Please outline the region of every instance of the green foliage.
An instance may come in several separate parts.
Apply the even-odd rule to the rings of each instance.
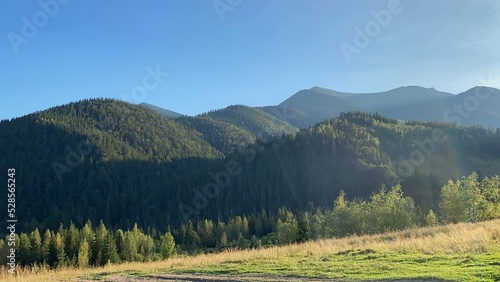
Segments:
[[[463,177],[455,181],[450,180],[447,184],[442,187],[440,207],[442,217],[444,222],[449,223],[453,223],[467,221],[473,222],[487,220],[500,217],[500,180],[498,176],[490,178],[486,177],[481,181],[478,180],[478,174],[474,172],[467,177]]]
[[[500,133],[476,127],[460,127],[448,124],[413,122],[402,123],[376,114],[347,113],[296,133],[296,129],[269,117],[260,110],[237,106],[191,118],[168,119],[144,108],[112,100],[90,99],[8,121],[0,121],[0,165],[16,167],[19,196],[16,209],[26,219],[18,226],[23,235],[20,239],[20,256],[22,265],[45,263],[52,267],[71,265],[101,265],[123,261],[141,261],[170,256],[175,248],[192,253],[228,247],[246,248],[279,243],[284,244],[319,238],[383,232],[411,227],[422,221],[429,225],[437,223],[431,212],[417,220],[419,208],[424,214],[440,205],[440,216],[444,222],[477,221],[500,217],[499,177],[485,177],[480,181],[477,175],[451,181],[443,187],[440,200],[439,195],[440,179],[457,178],[440,171],[443,166],[432,164],[437,160],[449,160],[451,143],[462,151],[454,161],[463,163],[469,158],[481,156],[492,162],[499,156]],[[415,141],[431,138],[436,129],[447,133],[447,142],[434,144],[433,153],[425,157],[432,160],[418,166],[413,174],[402,179],[403,188],[392,180],[400,174],[401,157],[418,149]],[[180,203],[190,207],[196,212],[186,217],[179,209]],[[219,187],[214,197],[206,195],[206,187]],[[196,199],[202,199],[202,192],[207,204],[195,209]],[[167,230],[174,239],[175,245],[164,235]],[[35,228],[45,231],[43,239]],[[4,201],[6,194],[0,194],[0,201]],[[56,229],[61,223],[69,227]],[[90,222],[101,222],[96,228]]]
[[[297,222],[294,217],[290,219],[285,219],[287,220],[283,222],[279,218],[277,225],[277,234],[278,240],[280,244],[287,244],[297,242],[299,233]]]
[[[22,232],[17,240],[20,244],[18,251],[18,260],[21,266],[46,264],[51,267],[61,267],[72,266],[83,268],[90,266],[99,266],[111,263],[115,264],[124,261],[145,261],[161,257],[165,259],[171,257],[175,251],[175,240],[170,231],[155,239],[150,235],[144,233],[136,227],[132,230],[126,231],[118,230],[114,233],[108,230],[102,221],[94,230],[89,220],[81,230],[71,224],[68,229],[61,226],[57,232],[46,230],[42,240],[37,229],[28,234]],[[0,254],[5,253],[10,247],[0,239]],[[75,247],[77,251],[73,254],[73,247],[68,247],[68,243],[71,244],[75,234],[79,234]]]
[[[375,228],[374,233],[381,233],[389,231],[400,230],[416,225],[417,218],[416,214],[416,210],[412,199],[403,195],[400,184],[396,184],[388,193],[383,186],[379,192],[371,197],[370,209],[369,210],[371,218],[371,226]]]
[[[120,260],[117,250],[116,244],[112,233],[107,233],[106,236],[104,243],[104,248],[102,261],[105,261],[107,265],[108,264],[110,263],[115,264],[121,261]]]
[[[203,116],[191,117],[181,117],[176,119],[175,121],[193,130],[195,130],[202,134],[203,138],[212,146],[225,154],[228,154],[235,151],[243,149],[253,144],[256,140],[256,135],[245,129],[235,125],[235,124],[215,119],[207,115]]]
[[[334,203],[334,207],[332,211],[326,211],[325,224],[325,237],[342,237],[354,234],[368,234],[379,233],[396,230],[400,230],[417,225],[416,209],[411,198],[404,196],[400,186],[398,183],[388,192],[383,185],[378,193],[373,194],[369,202],[357,200],[352,201],[348,201],[343,191]]]
[[[67,256],[65,252],[65,247],[63,238],[60,231],[53,236],[50,244],[49,253],[50,260],[49,265],[52,265],[58,267],[62,267],[67,266]]]
[[[263,138],[271,136],[278,136],[282,134],[291,134],[297,132],[297,128],[263,111],[258,109],[240,105],[234,105],[224,109],[215,111],[211,111],[201,116],[208,116],[214,119],[236,125],[252,133],[258,137]]]
[[[167,232],[166,234],[161,237],[160,252],[162,256],[163,260],[164,259],[171,257],[174,253],[175,249],[175,242],[174,238],[170,232]]]
[[[297,242],[303,242],[309,240],[311,237],[310,223],[310,219],[308,217],[309,214],[304,213],[299,215],[298,214],[297,229],[298,229],[297,234]]]
[[[227,236],[225,232],[226,231],[223,231],[220,238],[220,246],[223,247],[227,246],[228,242]]]
[[[376,114],[343,113],[338,118],[323,122],[295,134],[270,137],[250,145],[255,139],[257,129],[270,135],[295,132],[283,130],[283,124],[277,123],[259,110],[237,106],[195,117],[165,118],[145,108],[113,100],[91,99],[63,106],[9,121],[0,122],[0,165],[19,167],[17,178],[23,197],[18,198],[19,212],[26,220],[19,224],[19,231],[56,229],[60,223],[82,227],[88,218],[93,222],[103,221],[114,228],[130,229],[135,221],[142,228],[155,228],[165,233],[167,226],[179,227],[186,219],[195,221],[194,229],[203,246],[216,247],[220,234],[210,236],[211,229],[204,225],[199,229],[196,220],[205,219],[227,221],[231,218],[263,210],[274,215],[280,207],[303,211],[309,202],[322,209],[332,203],[342,190],[347,191],[351,198],[366,200],[383,184],[393,186],[399,174],[406,195],[411,196],[425,214],[429,209],[438,210],[440,179],[455,178],[439,166],[435,175],[431,175],[437,168],[423,164],[410,176],[400,176],[401,156],[405,157],[418,148],[413,141],[432,137],[434,129],[447,132],[447,142],[437,144],[429,159],[442,161],[450,157],[449,144],[460,147],[462,152],[455,161],[464,164],[468,158],[480,155],[492,160],[500,146],[499,133],[480,128],[468,128],[439,123],[401,123]],[[247,240],[254,234],[259,237],[274,231],[278,221],[265,226],[260,219],[247,219],[250,229],[246,230],[242,219],[241,224],[226,233],[230,242],[236,240],[239,232]],[[192,203],[208,187],[218,192],[214,198],[204,195],[206,204],[197,209]],[[75,236],[70,243],[65,242],[70,261],[75,259]],[[319,217],[311,220],[320,225],[311,228],[311,236],[316,237],[324,225]],[[194,211],[186,215],[179,207],[180,203]],[[489,209],[491,214],[496,213],[496,206],[471,208]],[[228,164],[235,164],[235,169],[228,173]],[[5,200],[6,194],[0,194],[0,201]],[[175,238],[182,241],[184,236]],[[87,238],[89,243],[95,238]]]
[[[29,265],[33,263],[33,258],[31,255],[31,251],[32,247],[30,239],[26,233],[22,233],[19,237],[18,257],[21,262],[25,265]]]
[[[30,256],[32,261],[31,262],[33,263],[42,261],[42,254],[43,256],[42,249],[42,241],[38,228],[35,229],[35,230],[31,232],[29,238],[30,236],[31,245]]]
[[[456,223],[461,221],[465,221],[465,206],[464,206],[462,194],[460,190],[460,181],[454,181],[450,180],[446,185],[444,185],[441,191],[441,196],[440,209],[443,221],[446,223]]]
[[[90,246],[86,238],[83,238],[83,240],[80,244],[77,256],[77,266],[80,268],[85,268],[89,266],[91,253],[90,252]]]
[[[424,220],[425,226],[434,226],[438,225],[439,222],[437,217],[433,211],[434,210],[429,210],[428,214],[426,215]]]

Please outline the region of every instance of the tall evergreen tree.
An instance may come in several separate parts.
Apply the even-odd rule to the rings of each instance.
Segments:
[[[175,248],[175,242],[173,237],[171,233],[169,232],[168,232],[161,237],[160,252],[163,258],[165,259],[170,257],[173,255]]]
[[[91,251],[89,243],[87,242],[87,238],[84,237],[80,243],[77,256],[77,266],[80,268],[85,268],[89,266],[90,261]]]
[[[39,264],[43,262],[42,241],[38,228],[35,229],[35,230],[30,233],[31,249],[31,256],[34,263]]]

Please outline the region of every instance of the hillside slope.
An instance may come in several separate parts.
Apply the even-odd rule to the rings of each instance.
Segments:
[[[182,114],[166,109],[160,107],[147,103],[141,103],[139,105],[150,109],[158,113],[163,116],[171,118],[176,118],[182,116]]]
[[[341,281],[387,281],[412,282],[459,281],[498,281],[500,274],[498,266],[500,259],[500,220],[478,223],[463,223],[452,225],[421,228],[375,235],[354,236],[345,238],[324,239],[297,244],[247,250],[234,249],[219,253],[200,254],[193,256],[179,256],[162,261],[150,262],[137,262],[118,265],[112,264],[100,268],[82,269],[57,269],[53,271],[44,271],[28,269],[21,270],[18,277],[10,275],[5,271],[0,272],[0,279],[7,281],[55,281],[60,279],[84,281],[96,277],[108,281],[235,281],[309,281],[314,282]]]
[[[214,119],[238,126],[254,134],[259,137],[277,136],[283,134],[290,134],[295,133],[299,130],[285,121],[279,119],[259,109],[240,105],[234,105],[220,110],[212,111],[200,116],[208,116]]]
[[[17,193],[24,196],[17,198],[17,210],[25,220],[19,224],[19,228],[33,229],[37,227],[55,226],[70,219],[80,225],[87,219],[111,221],[116,220],[125,226],[132,224],[141,214],[140,210],[154,210],[155,206],[145,209],[143,202],[150,198],[162,199],[161,206],[168,204],[166,200],[148,192],[169,185],[164,179],[175,180],[178,174],[187,175],[191,169],[201,166],[209,160],[220,159],[224,155],[206,142],[198,132],[189,130],[183,126],[148,109],[119,101],[103,99],[91,99],[69,104],[8,121],[1,121],[0,126],[0,166],[4,168],[16,168]],[[1,170],[0,175],[5,176],[6,170]],[[6,195],[1,195],[0,199],[5,200]]]
[[[205,116],[189,117],[182,117],[175,119],[176,122],[185,126],[202,134],[204,140],[205,140],[214,147],[225,154],[240,150],[253,144],[256,140],[256,136],[252,133],[242,128],[230,123],[214,119],[206,114]]]
[[[226,218],[262,210],[273,214],[282,206],[300,210],[306,209],[310,204],[320,207],[331,204],[343,189],[351,197],[367,198],[383,184],[390,185],[401,180],[406,194],[412,196],[424,211],[436,207],[441,185],[450,178],[456,178],[476,170],[482,175],[496,175],[500,157],[500,133],[479,128],[458,127],[449,124],[412,122],[405,124],[382,116],[357,113],[341,114],[338,118],[323,122],[293,135],[276,136],[264,142],[260,141],[244,151],[224,154],[209,144],[201,132],[215,125],[212,144],[216,146],[236,145],[241,135],[227,136],[234,128],[226,123],[220,128],[206,115],[185,123],[165,118],[147,109],[120,102],[104,100],[89,100],[56,108],[10,121],[0,123],[1,167],[16,167],[19,187],[18,212],[25,218],[18,228],[29,230],[48,227],[55,229],[62,221],[66,226],[71,220],[80,226],[88,219],[95,223],[102,219],[111,227],[131,228],[134,222],[144,227],[164,228],[170,224],[176,226],[187,218]],[[413,152],[423,155],[422,159],[415,159]],[[199,193],[216,193],[208,198]],[[218,190],[209,185],[216,182]],[[246,142],[253,138],[247,133]],[[209,186],[216,190],[203,190]],[[0,201],[6,200],[2,194]],[[198,125],[203,128],[194,130]]]
[[[317,87],[306,90],[301,90],[283,102],[276,106],[262,107],[263,110],[279,118],[284,120],[293,125],[301,128],[305,128],[327,119],[333,118],[337,116],[342,112],[353,111],[362,111],[367,112],[368,110],[347,100],[352,94],[344,93]]]
[[[408,86],[377,93],[347,93],[316,87],[298,92],[277,106],[260,107],[264,111],[299,128],[306,128],[315,124],[337,116],[342,112],[349,112],[356,111],[370,113],[379,113],[389,117],[401,120],[442,121],[456,123],[460,125],[477,125],[494,128],[500,128],[500,114],[498,110],[500,106],[500,90],[489,87],[475,87],[457,95],[439,91],[433,88],[427,88],[415,86]]]
[[[460,94],[444,98],[437,101],[432,101],[422,102],[397,108],[387,109],[380,112],[386,115],[405,120],[440,121],[452,122],[463,125],[478,125],[495,128],[500,128],[500,94],[500,90],[494,88],[484,87],[475,87]]]
[[[358,105],[367,109],[371,112],[380,112],[386,109],[393,109],[413,105],[417,103],[427,102],[431,103],[439,100],[443,98],[448,98],[453,96],[452,94],[435,90],[434,88],[427,88],[416,86],[408,86],[404,87],[401,87],[387,91],[377,93],[355,94],[345,98],[357,105]]]

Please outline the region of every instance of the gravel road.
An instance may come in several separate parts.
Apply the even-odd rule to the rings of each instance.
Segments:
[[[324,282],[328,281],[335,282],[341,282],[344,280],[317,279],[311,278],[312,279],[292,277],[276,277],[268,276],[246,275],[219,275],[215,276],[205,275],[179,274],[163,274],[161,275],[155,275],[140,277],[109,277],[105,280],[99,280],[102,281],[125,282],[154,281],[177,282],[219,282],[223,281],[228,282],[247,282],[251,281],[260,282],[281,282],[288,281],[297,282],[301,281],[308,282]],[[372,282],[441,282],[447,282],[443,280],[434,280],[430,279],[426,280],[418,279],[412,280],[391,280],[369,281]],[[79,280],[83,282],[88,280]]]

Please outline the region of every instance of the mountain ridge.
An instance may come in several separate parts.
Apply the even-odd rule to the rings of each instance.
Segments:
[[[324,121],[296,133],[275,135],[262,139],[240,127],[219,121],[214,123],[209,115],[203,115],[191,120],[183,117],[178,120],[164,117],[147,108],[114,100],[96,99],[72,103],[13,120],[0,122],[0,166],[15,167],[19,190],[18,207],[25,219],[19,228],[26,230],[56,228],[61,222],[67,226],[70,220],[81,227],[87,218],[96,223],[102,220],[113,227],[132,228],[134,221],[143,227],[165,228],[169,225],[178,226],[184,219],[227,218],[263,210],[274,214],[282,206],[303,211],[309,204],[320,207],[330,204],[343,189],[352,197],[367,198],[383,184],[392,185],[394,180],[401,180],[406,193],[425,211],[436,208],[439,187],[448,179],[455,179],[477,169],[483,175],[492,175],[500,162],[500,133],[477,127],[464,127],[442,123],[403,122],[376,114],[356,113],[342,113],[336,118]],[[434,144],[433,154],[426,154],[423,162],[414,168],[411,175],[402,174],[400,170],[409,153],[416,150],[415,139],[424,142],[435,130],[440,130],[448,135],[445,142]],[[243,108],[245,113],[260,113],[254,109]],[[4,201],[7,194],[0,194],[0,200]],[[242,140],[247,143],[233,147]],[[224,137],[229,132],[237,135]],[[239,106],[231,110],[242,110]]]
[[[398,87],[387,91],[368,93],[359,93],[343,92],[317,86],[301,90],[292,95],[277,105],[262,106],[253,108],[275,117],[285,123],[277,126],[283,128],[286,134],[294,131],[287,124],[299,128],[306,128],[322,121],[337,117],[343,112],[351,112],[355,111],[371,113],[378,113],[401,120],[441,121],[454,122],[465,125],[480,125],[495,128],[500,128],[500,115],[496,113],[496,109],[500,108],[499,90],[491,87],[477,86],[460,93],[455,94],[424,87],[411,85]],[[148,107],[167,117],[174,118],[180,117],[181,114],[149,104],[142,103]],[[220,113],[230,114],[238,104],[217,110],[205,114],[215,116]],[[491,93],[485,103],[480,95],[476,97],[476,91],[486,91],[485,95]],[[469,108],[467,113],[456,112],[455,108],[456,104]],[[251,111],[248,106],[238,105],[247,111]],[[236,119],[230,120],[226,115],[225,120],[234,123]],[[278,134],[275,130],[271,132],[272,135]],[[474,104],[479,104],[476,110]],[[279,122],[272,121],[275,125]],[[264,132],[266,136],[270,132]],[[451,108],[452,113],[448,113]]]
[[[441,121],[454,122],[465,125],[479,125],[496,128],[500,128],[500,117],[494,110],[500,108],[499,90],[494,88],[477,86],[456,95],[431,88],[426,88],[418,86],[407,86],[395,88],[387,91],[372,93],[352,93],[336,91],[316,86],[311,88],[299,91],[281,103],[275,106],[259,107],[263,110],[300,128],[306,128],[324,120],[337,117],[340,113],[355,111],[371,113],[378,113],[401,120]],[[461,113],[446,114],[450,109],[454,110],[456,103],[468,108],[470,112],[459,118],[455,115]],[[482,96],[472,95],[479,90],[487,93]],[[487,96],[488,101],[484,102]],[[485,99],[481,99],[484,95]]]

